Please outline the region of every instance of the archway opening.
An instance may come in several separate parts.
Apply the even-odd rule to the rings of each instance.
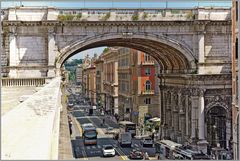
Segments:
[[[196,60],[193,55],[191,50],[184,44],[178,41],[170,39],[166,37],[163,37],[151,35],[122,35],[113,34],[115,35],[107,34],[102,34],[104,35],[99,35],[78,40],[70,44],[63,46],[60,50],[60,54],[57,59],[56,66],[59,67],[70,57],[82,51],[93,48],[98,47],[107,46],[112,47],[117,46],[130,48],[141,51],[153,57],[160,65],[162,73],[190,73],[196,70]]]
[[[207,140],[209,144],[212,148],[215,147],[219,147],[219,146],[226,149],[227,147],[227,135],[226,131],[227,127],[226,122],[227,124],[227,113],[226,109],[220,106],[214,106],[208,111],[206,116],[207,132]]]

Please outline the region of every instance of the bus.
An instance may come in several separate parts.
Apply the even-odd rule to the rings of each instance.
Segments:
[[[120,121],[119,123],[120,129],[120,133],[128,132],[132,133],[131,134],[133,138],[136,134],[136,124],[132,122],[128,121]]]
[[[161,158],[164,159],[171,159],[175,158],[172,156],[174,155],[173,153],[175,149],[182,146],[182,144],[177,143],[170,140],[159,140],[157,141],[156,141],[155,145],[156,153],[158,153]]]
[[[193,148],[178,147],[177,149],[176,147],[173,151],[173,159],[179,159],[179,158],[183,160],[200,160],[205,159],[203,160],[208,160],[210,159],[207,155],[202,152],[201,151],[192,149]]]
[[[93,124],[89,123],[85,123],[87,124],[83,124],[82,127],[82,133],[84,145],[96,145],[97,143],[97,132],[96,128]]]

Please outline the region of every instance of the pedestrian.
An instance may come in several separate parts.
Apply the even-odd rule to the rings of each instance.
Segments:
[[[103,124],[105,124],[105,119],[103,117]]]
[[[147,152],[145,152],[145,160],[149,160],[149,156]]]

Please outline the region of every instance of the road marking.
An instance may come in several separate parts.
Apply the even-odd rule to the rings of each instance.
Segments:
[[[82,136],[82,129],[80,125],[79,121],[77,121],[77,120],[74,116],[73,118],[76,124],[79,131],[81,138]]]
[[[134,146],[138,147],[138,144],[134,144]]]
[[[96,146],[92,146],[93,149],[96,149]]]
[[[115,149],[119,154],[123,161],[124,160],[129,160],[129,158],[119,149]]]
[[[96,147],[101,148],[101,146],[99,145]]]
[[[90,147],[89,146],[86,147],[89,151]]]
[[[99,135],[100,133],[100,135],[105,133],[103,131],[103,130],[99,128],[96,128],[96,129]],[[96,124],[91,120],[89,116],[87,117],[83,117],[89,120],[92,124],[96,126]]]
[[[80,136],[82,136],[82,127],[81,129],[80,124],[74,116],[73,118],[74,120],[77,125],[78,131],[79,129]],[[82,152],[83,156],[83,160],[88,160],[87,155],[85,149],[83,149]],[[78,147],[78,149],[79,149],[79,148]]]
[[[85,150],[82,150],[83,158],[83,160],[88,160],[87,155]]]

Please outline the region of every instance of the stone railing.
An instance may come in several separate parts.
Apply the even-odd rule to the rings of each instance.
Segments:
[[[150,95],[154,94],[154,90],[145,90],[140,93],[143,95]]]
[[[10,87],[13,86],[41,86],[46,83],[46,78],[2,78],[2,86]]]
[[[60,77],[54,79],[39,91],[34,94],[25,101],[9,112],[2,116],[2,130],[1,145],[2,149],[1,154],[1,159],[6,160],[30,160],[53,160],[58,160],[59,127],[60,123],[61,98],[61,94],[62,95],[60,87],[61,81]]]

